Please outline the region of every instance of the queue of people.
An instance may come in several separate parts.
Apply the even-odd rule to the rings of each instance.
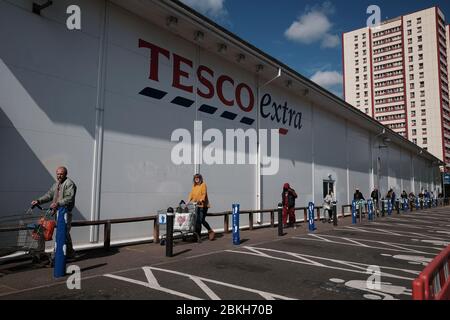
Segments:
[[[31,205],[34,206],[46,203],[51,202],[50,208],[55,221],[58,208],[65,207],[67,212],[66,245],[66,257],[70,259],[76,256],[73,248],[72,241],[70,234],[72,218],[72,211],[75,205],[75,200],[77,188],[76,184],[67,176],[68,172],[67,168],[62,166],[57,168],[56,173],[56,181],[51,187],[46,194],[37,199],[31,201]],[[188,197],[188,204],[192,203],[196,203],[196,218],[194,230],[194,234],[200,242],[202,225],[207,229],[209,240],[215,240],[215,232],[206,220],[207,213],[210,206],[210,202],[208,196],[207,186],[201,174],[195,174],[193,178],[193,185]],[[281,194],[282,206],[282,223],[284,228],[291,227],[296,227],[295,206],[295,202],[298,197],[296,192],[289,183],[284,183]],[[324,213],[328,213],[328,223],[333,222],[332,206],[336,201],[333,190],[329,189],[323,200],[323,207]],[[41,236],[38,240],[38,260],[52,263],[53,255],[49,256],[45,254],[45,244],[44,237]],[[374,205],[374,209],[377,215],[379,215],[379,210],[380,194],[379,189],[375,187],[370,195]],[[422,203],[428,199],[435,199],[438,194],[424,190],[419,193],[418,198]],[[364,196],[357,186],[354,193],[353,198],[360,206],[365,200]],[[407,194],[404,189],[401,195],[402,201],[407,200],[411,203],[415,203],[416,197],[413,192]],[[396,195],[392,187],[383,199],[389,201],[395,206]]]
[[[426,191],[428,190],[422,190],[417,197],[412,191],[408,194],[404,189],[400,195],[400,199],[398,199],[394,190],[391,187],[386,194],[381,200],[385,202],[391,203],[392,207],[396,207],[396,201],[400,200],[399,204],[401,207],[406,199],[408,205],[415,205],[417,198],[422,205],[431,201],[437,200],[437,193],[431,192]],[[375,211],[378,217],[379,216],[380,206],[380,192],[376,186],[371,193],[370,197],[373,202]],[[360,200],[365,200],[363,195],[357,187],[354,194],[353,200],[358,201],[359,204],[363,202]]]

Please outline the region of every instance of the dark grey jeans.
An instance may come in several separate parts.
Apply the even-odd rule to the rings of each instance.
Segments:
[[[196,220],[195,231],[200,237],[202,226],[202,225],[206,227],[208,231],[212,229],[206,220],[206,216],[208,209],[207,207],[197,207],[196,210]]]

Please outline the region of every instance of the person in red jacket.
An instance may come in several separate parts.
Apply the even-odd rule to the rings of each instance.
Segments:
[[[296,226],[295,225],[295,200],[297,197],[295,190],[290,187],[289,183],[285,183],[283,187],[282,198],[283,211],[282,212],[283,227],[285,228],[288,227],[287,223],[288,219],[288,215],[289,217],[289,226]]]

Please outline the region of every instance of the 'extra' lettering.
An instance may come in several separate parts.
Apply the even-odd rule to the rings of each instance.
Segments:
[[[260,113],[263,118],[269,118],[273,121],[287,125],[291,126],[293,124],[295,128],[300,130],[302,127],[302,112],[298,112],[288,106],[286,101],[283,105],[272,102],[272,98],[270,94],[266,93],[261,99],[260,108]]]

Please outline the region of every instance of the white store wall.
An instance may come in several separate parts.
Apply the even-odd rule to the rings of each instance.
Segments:
[[[0,155],[0,199],[4,209],[0,215],[24,211],[31,200],[43,194],[54,180],[56,166],[66,165],[78,188],[74,220],[108,219],[148,215],[186,199],[191,188],[194,165],[175,165],[171,160],[171,152],[176,143],[169,140],[174,130],[184,128],[193,134],[194,120],[202,121],[204,132],[209,129],[257,129],[259,116],[261,129],[287,128],[289,133],[280,136],[280,166],[278,174],[261,176],[261,208],[274,208],[280,200],[282,185],[288,181],[299,194],[297,205],[302,207],[310,201],[322,205],[322,183],[331,176],[336,185],[336,194],[339,204],[347,204],[352,198],[355,187],[359,187],[365,197],[369,197],[372,185],[378,181],[383,196],[391,186],[399,196],[402,188],[409,192],[413,173],[416,194],[422,188],[430,188],[433,180],[431,162],[396,143],[390,143],[387,148],[379,148],[380,142],[375,133],[368,130],[369,121],[358,114],[357,119],[344,116],[342,105],[312,94],[304,96],[275,82],[258,89],[267,80],[214,52],[209,51],[114,4],[108,3],[106,7],[106,24],[103,24],[104,1],[59,1],[38,16],[29,11],[31,1],[12,2],[0,0],[0,42],[6,44],[0,47],[0,143],[4,151]],[[203,164],[198,167],[208,185],[212,212],[230,210],[233,203],[240,203],[242,209],[257,209],[257,166],[253,164],[239,165]],[[248,85],[254,94],[255,104],[251,112],[245,112],[236,105],[224,106],[216,92],[212,98],[203,98],[196,94],[197,87],[204,92],[207,88],[197,80],[196,71],[200,65],[210,68],[215,75],[203,74],[214,83],[222,74],[231,77],[235,83],[224,82],[223,96],[228,99],[234,98],[236,86],[241,83]],[[302,115],[301,129],[277,122],[272,106],[264,106],[262,112],[272,114],[266,118],[262,117],[259,102],[267,93],[282,111],[284,106]],[[121,224],[113,226],[112,241],[132,240],[151,236],[151,223]],[[150,49],[139,47],[139,38],[171,52],[169,58],[159,54],[159,82],[149,79]],[[82,31],[68,31],[65,26],[65,8],[70,4],[77,4],[84,9]],[[193,93],[173,87],[174,53],[192,61],[192,68],[183,62],[181,68],[186,74],[180,78],[184,86],[193,86]],[[76,244],[85,244],[97,239],[97,232],[89,233],[89,228],[74,228],[72,235]],[[146,86],[166,92],[164,98],[156,99],[139,94]],[[177,96],[193,101],[190,107],[175,105],[172,101]],[[211,115],[197,110],[205,104],[217,108],[217,112]],[[236,114],[235,121],[219,117],[225,111]],[[215,228],[222,228],[222,219],[208,218]],[[250,126],[238,122],[243,116],[255,120]],[[95,149],[101,151],[101,162],[94,164]],[[244,93],[243,104],[249,103],[250,97]],[[94,201],[99,198],[98,212]],[[244,216],[241,225],[249,223]],[[98,173],[98,189],[94,177]]]

